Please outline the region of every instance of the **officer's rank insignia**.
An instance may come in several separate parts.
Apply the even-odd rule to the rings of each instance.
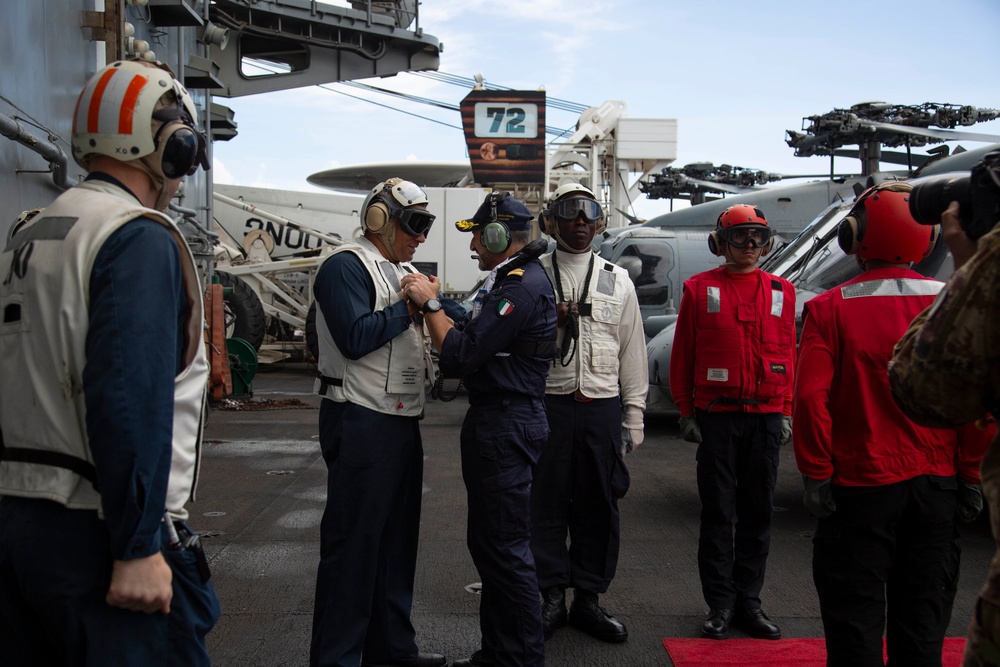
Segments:
[[[497,309],[498,315],[502,316],[506,316],[513,312],[515,307],[513,303],[505,299],[501,299],[498,304]]]
[[[508,273],[506,277],[515,277],[519,278],[523,277],[524,272],[524,268],[515,268]]]

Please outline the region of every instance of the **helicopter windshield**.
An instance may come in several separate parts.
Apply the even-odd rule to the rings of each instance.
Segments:
[[[765,271],[790,278],[793,270],[800,268],[804,263],[802,259],[812,254],[818,239],[826,237],[830,229],[836,229],[834,222],[838,222],[845,213],[843,209],[843,203],[836,203],[829,207],[808,225],[794,238],[786,244],[782,245],[760,264],[760,268]]]
[[[854,257],[845,255],[838,245],[834,243],[827,243],[822,249],[818,251],[809,264],[793,282],[797,288],[816,294],[821,293],[860,274],[861,270]]]

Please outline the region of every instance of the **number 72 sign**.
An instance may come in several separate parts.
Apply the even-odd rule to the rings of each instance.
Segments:
[[[460,107],[467,149],[475,181],[481,185],[516,183],[543,183],[546,165],[545,128],[545,91],[472,90],[461,102]]]
[[[475,104],[475,136],[482,138],[517,138],[526,139],[538,137],[538,108],[536,104],[487,102],[480,102]]]

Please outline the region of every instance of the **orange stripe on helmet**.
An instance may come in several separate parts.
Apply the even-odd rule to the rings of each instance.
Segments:
[[[88,107],[87,124],[87,133],[95,133],[99,131],[100,108],[103,95],[112,78],[117,71],[113,69],[109,69],[101,77],[97,83],[92,94]]]
[[[141,76],[135,76],[129,83],[121,104],[119,118],[119,134],[132,134],[133,128],[132,126],[135,108],[140,93],[143,87],[148,83],[149,79]]]

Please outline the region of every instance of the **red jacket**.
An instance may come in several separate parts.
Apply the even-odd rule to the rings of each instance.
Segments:
[[[795,313],[795,291],[788,281],[757,269],[750,274],[733,274],[722,267],[693,276],[685,282],[671,353],[670,384],[672,394],[682,416],[692,415],[695,408],[715,411],[737,411],[790,414],[794,371]],[[741,399],[755,404],[733,402]],[[718,399],[730,399],[728,404]]]
[[[913,318],[932,303],[942,284],[908,269],[884,268],[869,271],[805,303],[794,400],[793,444],[800,473],[812,479],[832,478],[835,484],[850,486],[873,486],[890,484],[926,474],[948,476],[958,473],[963,480],[978,484],[978,463],[988,443],[987,433],[973,429],[934,429],[916,425],[899,410],[892,398],[888,384],[887,367],[895,346]]]

